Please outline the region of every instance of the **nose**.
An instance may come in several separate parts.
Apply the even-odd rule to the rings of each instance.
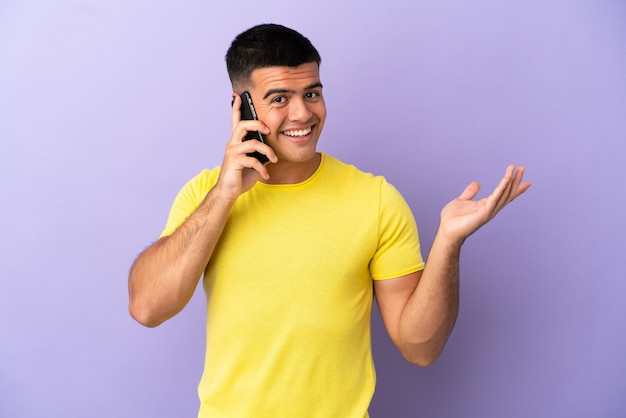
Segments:
[[[305,122],[309,121],[312,116],[312,112],[311,112],[307,103],[303,98],[295,98],[291,100],[289,108],[289,120],[292,122]]]

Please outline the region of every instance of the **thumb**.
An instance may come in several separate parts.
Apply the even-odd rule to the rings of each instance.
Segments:
[[[473,182],[469,184],[458,198],[460,200],[470,200],[475,197],[478,193],[481,187],[479,183],[477,182]]]

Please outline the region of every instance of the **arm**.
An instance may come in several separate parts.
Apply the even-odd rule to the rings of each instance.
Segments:
[[[385,325],[392,340],[406,359],[415,365],[427,366],[433,363],[442,351],[453,328],[457,317],[459,306],[459,258],[461,247],[466,238],[496,216],[501,209],[531,187],[529,182],[521,183],[524,171],[523,166],[516,170],[513,166],[509,166],[504,177],[491,195],[484,199],[473,201],[481,186],[472,182],[459,197],[445,206],[441,213],[441,220],[424,271],[415,273],[395,279],[376,281],[374,286],[377,302]]]
[[[233,107],[233,133],[227,145],[220,175],[218,182],[191,216],[170,236],[161,238],[139,255],[132,266],[129,276],[129,310],[132,317],[142,324],[151,327],[156,326],[180,312],[191,298],[200,278],[210,259],[234,203],[240,195],[251,188],[259,178],[269,179],[269,175],[265,166],[246,154],[255,151],[263,153],[274,163],[278,160],[270,147],[257,141],[242,141],[248,130],[260,130],[265,133],[268,129],[260,121],[239,121],[239,109],[242,101],[237,94]]]
[[[213,189],[207,196],[203,202],[197,209],[171,236],[163,237],[140,254],[132,266],[129,277],[129,308],[131,316],[145,326],[156,326],[177,314],[189,301],[216,245],[233,203],[231,200],[224,198]]]

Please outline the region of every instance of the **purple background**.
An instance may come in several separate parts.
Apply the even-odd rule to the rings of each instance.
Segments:
[[[416,368],[403,361],[390,342],[376,313],[373,320],[378,387],[370,412],[375,417],[626,417],[626,316],[624,268],[626,120],[626,6],[619,0],[541,1],[403,1],[236,2],[180,1],[1,1],[0,6],[0,417],[191,417],[197,413],[196,387],[202,368],[204,344],[204,299],[199,291],[181,314],[155,330],[140,327],[127,314],[127,271],[136,254],[158,237],[177,189],[201,169],[219,164],[230,129],[230,88],[222,58],[234,35],[254,24],[271,21],[294,27],[310,38],[324,56],[321,71],[329,115],[320,149],[387,178],[402,191],[415,212],[426,256],[437,225],[439,209],[474,179],[484,184],[483,196],[496,185],[508,163],[525,164],[534,187],[467,242],[462,255],[462,304],[457,326],[443,355],[431,369]]]

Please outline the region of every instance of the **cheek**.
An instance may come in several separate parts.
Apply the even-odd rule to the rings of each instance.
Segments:
[[[326,116],[326,110],[325,103],[322,98],[322,100],[317,104],[317,111],[318,117],[322,118],[323,120]]]
[[[320,124],[323,124],[326,118],[326,110],[325,106],[321,105],[318,112],[316,112],[317,115],[320,120]]]
[[[273,135],[277,134],[282,124],[284,118],[280,111],[277,111],[277,109],[272,109],[267,113],[263,116],[259,115],[262,122],[271,130],[270,134]]]

